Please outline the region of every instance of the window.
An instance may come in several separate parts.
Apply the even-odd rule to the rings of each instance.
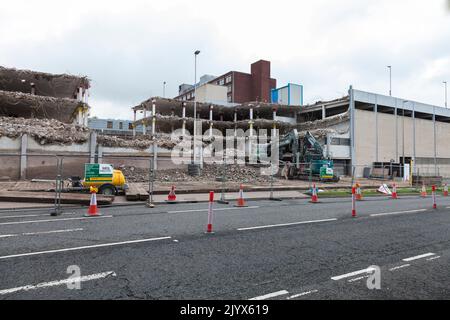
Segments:
[[[220,85],[224,85],[224,79],[222,79],[224,78],[220,79],[218,84]]]
[[[107,129],[113,129],[113,122],[111,121],[107,121]]]
[[[123,130],[123,123],[121,122],[119,122],[119,129],[122,130]]]
[[[227,87],[227,93],[230,93],[232,91],[232,87],[233,86],[229,85]]]
[[[226,83],[230,83],[232,80],[232,79],[231,75],[230,75],[226,77]]]
[[[227,99],[228,102],[232,102],[232,97],[233,96],[229,95],[228,94]]]
[[[133,129],[133,123],[129,123],[128,125],[128,129],[131,130]]]
[[[331,138],[331,145],[335,145],[350,146],[350,139],[346,138]]]

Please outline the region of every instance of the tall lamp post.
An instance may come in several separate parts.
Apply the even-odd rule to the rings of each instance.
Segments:
[[[163,84],[163,98],[165,98],[165,93],[166,81],[164,81]]]
[[[196,164],[196,131],[197,127],[196,123],[197,119],[197,112],[196,108],[197,100],[196,90],[197,86],[197,57],[200,53],[201,52],[197,49],[194,53],[194,75],[195,79],[194,84],[194,131],[193,135],[194,141],[193,146],[194,144],[193,163],[194,164]]]
[[[445,108],[449,107],[448,106],[447,97],[447,81],[443,81],[445,88]]]
[[[391,67],[390,65],[386,67],[389,69],[389,74],[390,84],[389,89],[390,87],[389,91],[389,95],[392,96],[392,66]]]

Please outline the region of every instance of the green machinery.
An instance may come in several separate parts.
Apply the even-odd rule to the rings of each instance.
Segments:
[[[298,132],[295,128],[287,134],[279,138],[279,158],[282,162],[289,164],[288,169],[288,177],[292,179],[298,179],[307,180],[335,182],[339,181],[339,177],[334,174],[334,165],[333,160],[327,159],[324,155],[324,150],[320,144],[308,130],[301,139]]]

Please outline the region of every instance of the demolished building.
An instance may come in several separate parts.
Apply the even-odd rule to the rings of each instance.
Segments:
[[[347,96],[328,101],[320,101],[306,106],[288,106],[256,102],[250,102],[235,106],[224,106],[206,103],[197,103],[197,119],[202,122],[203,132],[213,127],[223,132],[227,129],[279,129],[280,134],[284,134],[296,128],[301,136],[309,130],[324,147],[324,156],[333,159],[339,174],[362,176],[374,168],[381,168],[383,176],[400,177],[407,180],[410,173],[431,175],[450,174],[450,110],[442,107],[354,89],[350,87]],[[141,125],[153,133],[160,132],[168,132],[181,128],[189,131],[193,130],[194,110],[194,103],[156,97],[147,100],[133,108],[135,125]],[[137,119],[137,114],[141,115],[142,119]]]
[[[67,123],[76,123],[80,125],[87,126],[87,122],[89,111],[88,98],[89,94],[90,82],[88,78],[84,76],[76,76],[64,74],[53,74],[19,69],[0,67],[0,116],[29,118],[54,119]]]

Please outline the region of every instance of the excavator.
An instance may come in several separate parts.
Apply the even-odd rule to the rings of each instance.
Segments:
[[[324,155],[324,150],[320,144],[308,130],[305,134],[304,137],[300,138],[298,131],[294,129],[279,139],[279,155],[280,163],[284,163],[287,168],[287,178],[292,179],[309,180],[327,182],[338,182],[339,178],[334,172],[334,165],[333,160],[327,159]],[[263,146],[270,157],[271,144],[270,143]]]

